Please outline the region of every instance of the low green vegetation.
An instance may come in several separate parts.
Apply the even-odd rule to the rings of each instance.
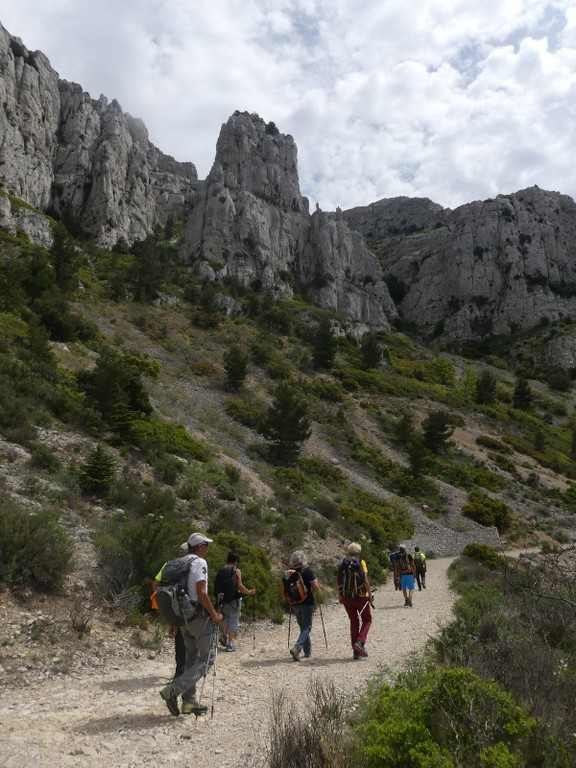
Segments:
[[[29,510],[12,501],[6,494],[0,492],[0,585],[11,588],[16,591],[28,588],[50,593],[58,593],[62,589],[65,577],[71,570],[73,549],[71,539],[60,522],[58,514],[50,509],[39,509]]]

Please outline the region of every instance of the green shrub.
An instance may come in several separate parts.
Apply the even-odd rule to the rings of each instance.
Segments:
[[[469,502],[462,507],[462,514],[485,526],[496,526],[500,532],[509,528],[512,520],[512,512],[509,506],[502,502],[495,500],[480,492],[473,491],[469,495]]]
[[[95,535],[95,542],[98,553],[98,574],[102,584],[103,596],[108,599],[115,599],[130,592],[134,594],[136,605],[143,609],[149,608],[150,589],[152,580],[164,562],[174,557],[180,543],[190,535],[189,526],[173,514],[163,509],[159,512],[149,512],[135,519],[121,509],[117,511],[98,526]]]
[[[490,436],[486,435],[479,435],[476,439],[477,444],[490,449],[496,451],[506,454],[510,454],[512,452],[511,449],[499,440]]]
[[[280,587],[279,580],[272,574],[270,561],[264,550],[259,546],[249,542],[242,536],[234,533],[216,533],[208,551],[207,560],[209,568],[209,594],[213,595],[213,583],[218,568],[226,563],[226,557],[229,551],[237,551],[241,557],[240,565],[243,583],[250,588],[255,587],[257,591],[255,596],[243,599],[243,620],[267,616],[278,604],[280,600]]]
[[[511,474],[515,475],[519,474],[517,468],[514,462],[507,456],[506,456],[499,453],[495,454],[489,454],[489,458],[502,470]]]
[[[468,489],[480,486],[492,491],[501,490],[507,486],[507,481],[484,466],[478,461],[459,451],[452,451],[446,456],[434,456],[430,462],[430,472],[446,482],[461,488]]]
[[[65,576],[72,568],[72,543],[65,529],[60,525],[57,513],[49,510],[31,511],[19,506],[0,492],[0,582],[14,589],[29,587],[45,592],[57,592],[62,588]]]
[[[169,453],[203,462],[209,461],[210,452],[206,444],[190,435],[183,426],[155,418],[151,420],[134,420],[130,425],[129,435],[132,442],[137,446],[149,453]]]
[[[245,426],[258,432],[261,427],[265,410],[267,406],[262,400],[248,396],[232,399],[228,400],[225,405],[225,411],[232,419]]]
[[[504,562],[502,556],[496,549],[486,544],[472,543],[464,547],[461,554],[463,557],[467,557],[480,563],[492,569],[502,569]]]
[[[57,471],[61,466],[61,460],[55,455],[54,451],[50,446],[40,443],[33,442],[30,446],[32,464],[35,468],[53,473]]]
[[[340,505],[341,512],[345,518],[367,532],[377,549],[389,549],[393,544],[404,536],[409,534],[409,519],[406,511],[402,503],[381,500],[364,493],[357,493],[350,503],[344,503]]]
[[[373,694],[356,730],[356,747],[365,768],[404,768],[409,765],[418,768],[450,768],[454,766],[469,768],[514,768],[535,764],[534,759],[543,759],[548,747],[548,739],[534,739],[538,732],[536,721],[528,716],[494,683],[485,681],[468,670],[457,668],[440,668],[427,673],[416,687],[384,685]]]
[[[339,382],[335,381],[324,376],[316,376],[310,386],[310,392],[318,398],[332,403],[344,401],[345,394],[343,389]]]

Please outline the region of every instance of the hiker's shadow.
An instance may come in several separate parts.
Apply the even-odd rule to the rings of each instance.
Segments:
[[[104,690],[133,693],[134,691],[145,688],[153,687],[166,682],[165,676],[147,676],[149,677],[121,679],[101,682],[100,687]]]
[[[342,657],[328,658],[322,658],[317,656],[309,660],[304,660],[300,663],[296,664],[292,658],[283,658],[260,660],[251,660],[242,662],[241,666],[250,668],[269,667],[288,664],[295,668],[303,668],[307,667],[312,668],[320,666],[328,666],[334,664],[342,664],[351,659]]]
[[[117,714],[105,717],[88,719],[83,722],[79,723],[71,729],[73,733],[92,736],[114,732],[119,733],[123,731],[140,731],[150,729],[156,729],[160,726],[165,726],[168,720],[165,714],[160,715],[140,713],[118,715]]]

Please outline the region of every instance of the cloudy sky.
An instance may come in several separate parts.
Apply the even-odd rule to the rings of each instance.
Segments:
[[[235,110],[254,112],[293,136],[298,147],[301,192],[324,209],[348,208],[395,196],[427,197],[447,207],[513,192],[534,184],[576,197],[576,4],[565,0],[226,0],[0,0],[0,22],[31,50],[42,49],[62,79],[79,83],[93,97],[116,98],[124,110],[144,120],[152,142],[176,159],[193,161],[203,179],[212,165],[219,128]]]

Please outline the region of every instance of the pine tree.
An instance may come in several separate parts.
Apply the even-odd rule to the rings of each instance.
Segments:
[[[440,411],[431,411],[423,423],[423,443],[426,448],[435,453],[440,453],[447,443],[453,432],[453,417],[446,411],[438,410]]]
[[[493,373],[488,370],[484,370],[477,379],[475,401],[479,404],[489,404],[494,402],[496,398],[496,392],[497,380]]]
[[[381,345],[375,333],[369,332],[363,336],[361,344],[362,359],[365,368],[370,369],[376,368],[382,363],[382,350]]]
[[[414,437],[409,442],[407,446],[408,457],[410,465],[410,471],[414,477],[419,477],[424,471],[426,464],[427,451],[421,438]]]
[[[319,325],[314,339],[313,348],[313,360],[315,368],[324,368],[330,370],[333,365],[337,349],[337,340],[332,331],[329,318],[323,318]]]
[[[397,441],[402,445],[408,445],[414,434],[414,426],[412,414],[408,411],[404,411],[399,419],[394,426],[394,431]]]
[[[81,488],[87,493],[103,494],[111,487],[114,481],[116,473],[116,463],[112,456],[102,448],[99,444],[95,451],[91,453],[79,471]]]
[[[248,369],[248,355],[240,349],[239,345],[233,344],[224,354],[223,360],[227,378],[227,385],[230,390],[239,390],[246,378]]]
[[[522,377],[517,380],[514,391],[513,398],[513,404],[514,408],[524,410],[529,410],[532,402],[532,392],[531,387],[527,379]]]
[[[297,457],[301,443],[308,439],[311,433],[311,421],[309,417],[307,404],[302,398],[300,391],[292,384],[283,381],[275,390],[273,402],[266,414],[262,428],[262,433],[269,443],[269,449],[271,457],[280,462],[290,461]]]

